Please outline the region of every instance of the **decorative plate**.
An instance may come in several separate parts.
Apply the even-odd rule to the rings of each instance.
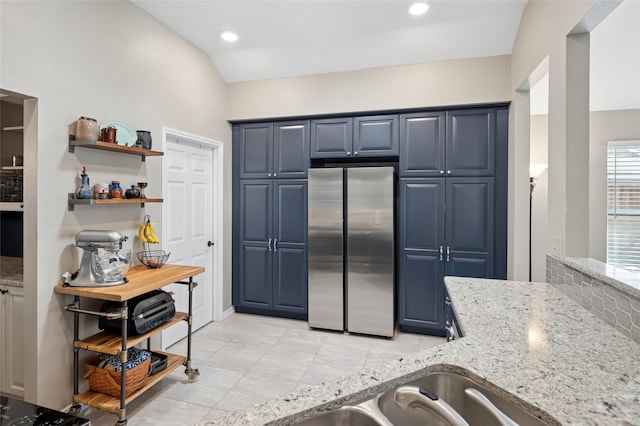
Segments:
[[[134,146],[138,138],[136,132],[129,127],[125,124],[119,121],[113,120],[109,120],[103,122],[100,127],[101,129],[110,126],[117,128],[116,135],[117,145],[130,146]]]

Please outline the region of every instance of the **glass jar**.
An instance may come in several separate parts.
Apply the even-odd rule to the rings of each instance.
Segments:
[[[122,198],[123,194],[123,192],[119,181],[112,181],[112,183],[110,189],[110,198]]]

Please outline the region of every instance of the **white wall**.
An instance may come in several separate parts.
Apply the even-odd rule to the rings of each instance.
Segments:
[[[26,400],[61,409],[72,401],[72,315],[63,312],[63,306],[72,300],[52,293],[62,273],[77,268],[80,252],[74,245],[74,236],[79,230],[89,228],[116,229],[131,237],[146,211],[160,221],[161,206],[148,204],[144,210],[138,206],[78,207],[72,212],[67,211],[66,193],[76,190],[79,170],[86,165],[92,183],[118,179],[125,185],[148,180],[147,194],[161,197],[161,159],[154,157],[142,163],[138,157],[78,149],[74,155],[68,152],[68,125],[82,115],[102,120],[113,119],[123,121],[133,128],[151,130],[155,148],[160,149],[163,125],[230,144],[231,132],[226,120],[226,86],[206,55],[167,29],[128,1],[83,2],[45,1],[41,2],[1,2],[0,88],[36,97],[38,102],[26,102],[25,152],[26,220],[38,226],[25,232],[26,350]],[[225,149],[225,179],[224,206],[230,206],[231,148]],[[230,231],[224,235],[225,259],[225,282],[230,284]],[[230,208],[226,208],[224,217],[225,229],[231,230]],[[131,247],[132,238],[125,245]]]
[[[301,77],[235,83],[229,84],[228,115],[229,120],[237,120],[365,111],[500,102],[510,101],[509,82],[510,56],[501,56],[447,61],[432,63],[378,68],[358,71],[305,76]]]
[[[584,53],[584,49],[574,49],[567,40],[567,36],[598,2],[597,1],[530,1],[525,9],[512,53],[511,70],[511,83],[513,98],[510,128],[510,174],[509,197],[510,202],[509,227],[509,246],[513,248],[509,253],[510,276],[517,279],[524,279],[528,261],[526,252],[519,242],[528,224],[528,202],[529,128],[523,129],[529,122],[529,97],[519,95],[515,92],[526,83],[541,63],[548,63],[549,81],[548,149],[549,162],[548,177],[548,226],[547,247],[551,247],[551,236],[561,238],[565,254],[576,255],[579,250],[588,250],[587,244],[580,248],[580,241],[575,241],[574,231],[581,226],[583,231],[588,228],[588,209],[581,210],[574,204],[566,201],[579,194],[580,188],[568,186],[567,182],[574,178],[572,173],[588,171],[588,160],[581,163],[567,157],[567,150],[582,146],[582,153],[588,149],[588,105],[583,100],[573,98],[572,88],[567,85],[568,81],[573,82],[573,68],[567,66],[568,54]],[[581,47],[580,40],[572,40]],[[567,237],[570,248],[567,252]],[[580,135],[575,129],[584,131]],[[567,232],[569,225],[572,232]]]

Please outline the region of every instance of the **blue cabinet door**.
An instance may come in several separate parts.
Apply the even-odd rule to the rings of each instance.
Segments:
[[[307,313],[307,189],[307,180],[274,180],[274,201],[273,290],[274,310],[296,314],[305,317]]]
[[[494,278],[494,234],[495,200],[495,178],[451,178],[447,181],[446,202],[446,232],[447,258],[446,274],[458,276],[481,278]]]
[[[400,177],[440,177],[445,175],[445,112],[426,112],[400,115],[400,156],[399,161]]]
[[[353,120],[350,116],[345,118],[325,119],[311,120],[311,158],[348,158],[352,156],[353,136]]]
[[[495,176],[496,124],[496,108],[476,109],[470,109],[447,111],[446,158],[446,176]]]
[[[254,178],[269,178],[273,172],[272,168],[273,150],[273,126],[271,123],[239,124],[237,133],[239,141],[239,179]]]
[[[377,116],[354,117],[353,153],[353,157],[393,157],[398,156],[399,144],[398,115],[381,115]]]
[[[310,140],[310,123],[307,119],[302,121],[275,122],[273,125],[274,137],[274,152],[273,177],[282,178],[306,178],[310,160],[309,146]]]
[[[273,218],[272,214],[273,188],[271,180],[245,180],[240,182],[239,225],[239,269],[238,306],[248,308],[269,308],[273,304],[272,285],[272,278],[273,272],[271,251],[272,243],[271,239]]]
[[[444,331],[444,267],[445,195],[445,178],[400,178],[399,238],[400,250],[398,295],[398,321],[403,330],[408,331],[427,332],[441,336]]]

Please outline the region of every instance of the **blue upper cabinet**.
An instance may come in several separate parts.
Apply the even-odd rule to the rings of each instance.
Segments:
[[[273,173],[272,177],[285,178],[306,178],[310,160],[309,150],[310,134],[310,122],[306,120],[304,121],[297,121],[277,122],[273,124],[274,128],[274,163],[272,171]]]
[[[321,119],[311,120],[311,158],[349,158],[352,156],[353,136],[353,120],[350,116],[346,118]]]
[[[306,178],[309,165],[309,147],[310,133],[308,120],[268,123],[260,123],[244,124],[239,126],[239,178],[244,179],[261,179],[274,177],[283,178]]]
[[[426,112],[422,113],[407,114],[400,116],[400,136],[401,144],[399,164],[401,177],[437,177],[444,176],[445,170],[445,112]]]
[[[446,159],[446,175],[451,176],[491,176],[495,175],[496,123],[496,108],[491,108],[481,109],[457,110],[447,112]]]
[[[398,156],[399,145],[398,118],[397,114],[380,116],[354,117],[353,157],[393,157]]]
[[[273,125],[270,123],[257,123],[253,124],[239,125],[239,153],[240,151],[239,174],[240,178],[266,178],[271,176],[273,153]]]
[[[402,115],[400,119],[400,177],[444,177],[495,176],[496,138],[496,108],[474,108],[439,112],[428,112]]]
[[[375,157],[398,157],[399,144],[398,115],[378,115],[376,116],[347,117],[311,120],[311,159],[317,159]]]

